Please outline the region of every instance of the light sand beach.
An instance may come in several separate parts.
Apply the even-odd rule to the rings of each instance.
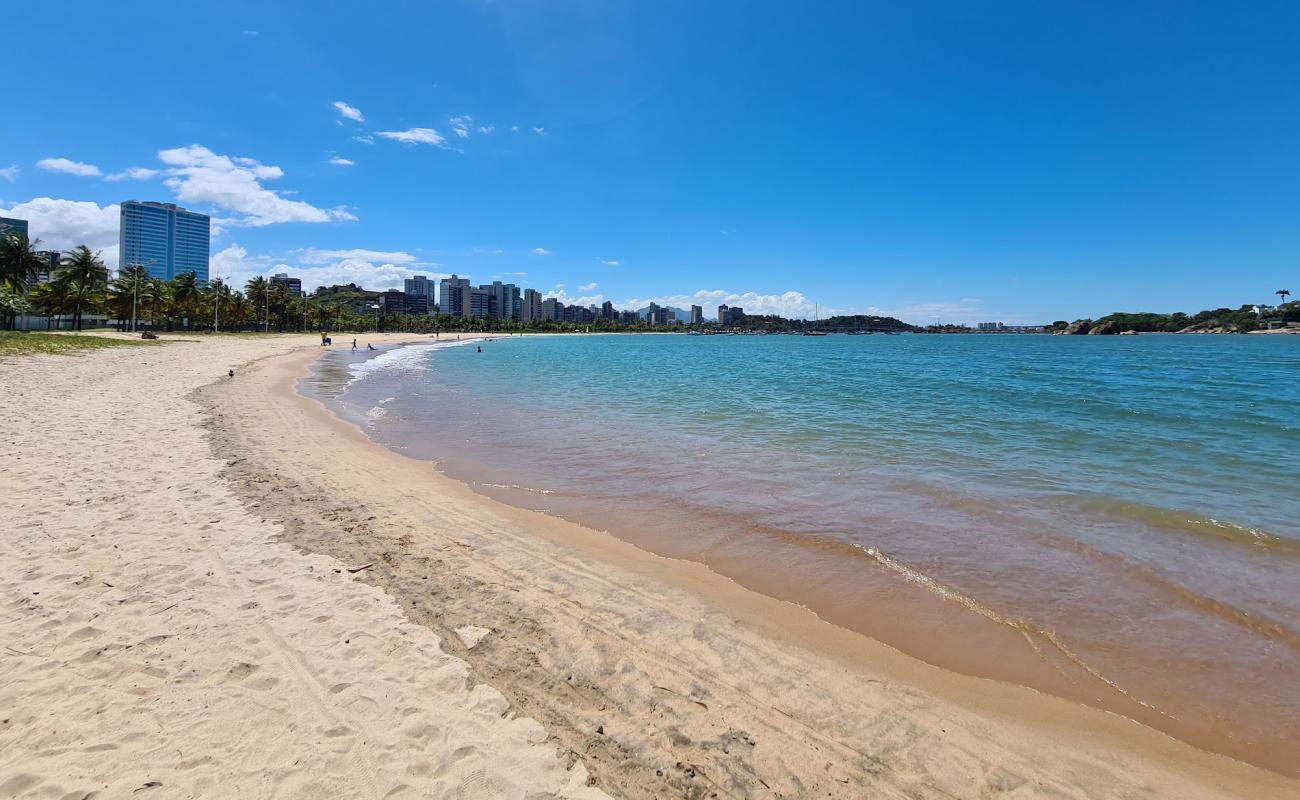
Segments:
[[[418,462],[380,447],[293,387],[320,350],[312,336],[211,338],[0,363],[0,394],[11,402],[0,428],[0,495],[5,497],[0,748],[0,797],[837,797],[1284,798],[1300,794],[1300,782],[1204,751],[1117,716],[1015,686],[949,673],[822,621],[805,609],[748,591],[696,564],[653,556],[603,533],[494,502]]]

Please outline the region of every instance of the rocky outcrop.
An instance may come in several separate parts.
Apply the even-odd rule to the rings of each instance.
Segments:
[[[1088,334],[1091,328],[1091,320],[1081,319],[1069,324],[1063,331],[1063,335],[1083,335]]]
[[[1094,325],[1086,332],[1090,335],[1115,335],[1121,333],[1123,329],[1119,322],[1103,320]]]
[[[1234,324],[1224,324],[1217,318],[1213,318],[1184,328],[1176,332],[1181,334],[1204,333],[1241,333],[1240,328]]]

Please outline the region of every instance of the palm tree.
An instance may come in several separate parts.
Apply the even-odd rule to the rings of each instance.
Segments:
[[[268,329],[269,299],[269,285],[265,278],[258,276],[249,280],[244,287],[247,299],[253,307],[255,316],[261,316],[264,331]]]
[[[192,272],[187,272],[174,277],[170,283],[172,296],[173,312],[187,321],[186,328],[190,329],[194,327],[193,319],[197,316],[198,306],[201,299],[196,273]]]
[[[39,273],[48,267],[48,261],[34,249],[40,240],[30,241],[25,235],[10,233],[0,238],[0,285],[10,288],[15,295],[24,295]],[[5,329],[12,329],[16,315],[4,312]]]
[[[1287,298],[1291,293],[1289,290],[1283,289],[1274,293],[1280,297],[1279,305],[1285,304]]]
[[[71,297],[75,289],[74,283],[62,275],[57,273],[52,280],[34,287],[30,293],[31,302],[37,311],[46,318],[47,329],[61,327],[61,318],[56,325],[56,320],[69,310],[71,306]]]
[[[73,305],[73,322],[76,330],[82,330],[82,314],[84,307],[107,288],[108,271],[98,253],[94,253],[84,245],[80,245],[64,254],[61,267],[57,274],[60,279],[70,282],[75,287],[72,299]]]
[[[140,287],[139,302],[145,307],[149,309],[150,324],[156,327],[160,311],[166,316],[171,300],[171,288],[169,283],[157,278],[149,278]]]
[[[109,285],[107,298],[109,309],[120,324],[128,320],[134,321],[138,316],[141,291],[148,280],[147,270],[142,265],[132,264],[120,270],[117,278]]]

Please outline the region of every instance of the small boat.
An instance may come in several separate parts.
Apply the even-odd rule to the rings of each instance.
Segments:
[[[806,329],[802,332],[804,336],[826,336],[827,332],[819,330],[812,330]],[[815,305],[815,324],[819,324],[819,306]]]

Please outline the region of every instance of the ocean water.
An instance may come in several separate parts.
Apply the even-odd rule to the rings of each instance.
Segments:
[[[751,588],[807,606],[827,620],[874,637],[940,666],[1028,685],[1133,717],[1191,742],[1293,775],[1300,769],[1300,363],[1300,336],[1146,336],[1131,337],[963,336],[570,336],[497,338],[478,347],[433,342],[369,355],[332,351],[303,385],[385,445],[424,460],[492,497],[603,529],[654,552],[701,562]]]

